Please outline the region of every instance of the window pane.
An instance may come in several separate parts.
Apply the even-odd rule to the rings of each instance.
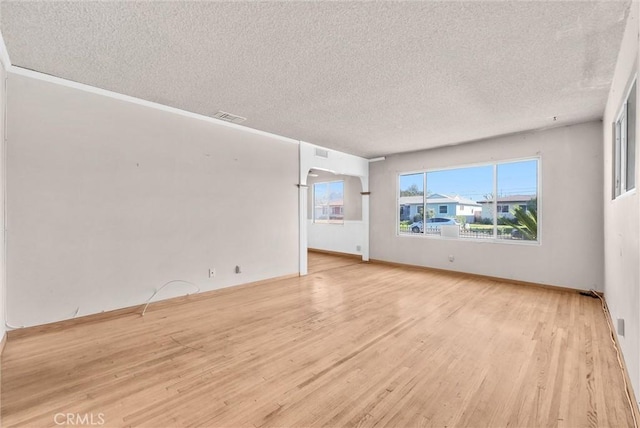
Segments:
[[[344,208],[343,204],[344,192],[344,181],[337,181],[335,182],[326,182],[314,184],[314,222],[321,223],[337,223],[342,224],[344,217]]]
[[[399,227],[398,229],[400,233],[422,233],[423,228],[424,202],[424,173],[417,174],[401,175],[399,178]]]
[[[328,220],[328,214],[325,209],[328,204],[328,183],[315,183],[314,186],[314,221],[324,221]]]
[[[630,190],[635,188],[635,151],[636,146],[635,142],[636,126],[636,84],[635,82],[628,97],[626,121],[627,125],[626,168],[626,190]]]
[[[538,193],[537,182],[538,160],[532,160],[518,162],[497,164],[497,203],[503,208],[498,211],[498,222],[497,236],[502,239],[519,240],[537,240],[538,229],[537,222],[537,201]],[[522,209],[521,205],[525,205],[526,209]]]
[[[343,209],[344,187],[344,181],[338,181],[329,183],[329,212],[330,210],[329,218],[330,222],[335,223],[343,223],[344,217]]]
[[[463,168],[431,172],[427,173],[427,217],[437,219],[429,224],[424,233],[432,235],[441,235],[443,226],[455,231],[454,235],[457,236],[457,232],[450,226],[457,226],[459,230],[459,236],[467,238],[491,238],[493,234],[492,220],[493,216],[493,204],[492,200],[493,184],[493,165]],[[482,224],[485,207],[488,214],[487,224]]]

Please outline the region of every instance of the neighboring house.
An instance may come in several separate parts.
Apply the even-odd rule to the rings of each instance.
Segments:
[[[497,211],[498,217],[505,217],[510,219],[514,218],[512,213],[515,208],[520,207],[526,210],[529,202],[537,196],[535,195],[513,195],[509,196],[497,197]],[[493,219],[493,206],[492,201],[485,201],[478,201],[482,208],[481,218]]]
[[[458,196],[450,196],[442,194],[434,193],[427,196],[427,209],[429,213],[428,218],[435,217],[440,217],[453,218],[457,216],[464,216],[467,222],[472,222],[475,216],[481,212],[482,206],[478,203],[472,200]],[[423,196],[403,196],[399,198],[400,212],[400,221],[413,220],[414,216],[423,212],[424,208]]]
[[[343,199],[336,199],[328,202],[328,205],[319,205],[315,206],[315,221],[325,221],[340,220],[340,221],[344,219],[344,206]]]

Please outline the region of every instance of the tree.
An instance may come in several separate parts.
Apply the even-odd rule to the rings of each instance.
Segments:
[[[524,239],[531,240],[537,240],[537,232],[538,228],[537,223],[537,200],[536,203],[529,206],[526,209],[518,206],[512,211],[513,219],[504,218],[504,223],[517,229],[522,235]]]
[[[400,196],[422,196],[423,192],[420,190],[416,184],[411,184],[407,189],[403,190],[400,191]]]

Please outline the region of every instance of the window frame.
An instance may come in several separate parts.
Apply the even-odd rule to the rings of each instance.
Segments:
[[[614,200],[636,191],[637,184],[635,179],[632,188],[627,188],[628,162],[628,110],[629,99],[635,87],[636,121],[637,123],[638,100],[637,73],[635,73],[629,82],[624,94],[623,101],[618,110],[612,125],[613,142],[612,177],[612,199]],[[636,174],[636,169],[635,165],[637,156],[637,136],[634,132],[634,140],[635,149],[633,163],[634,161],[634,174]]]
[[[414,239],[419,239],[423,238],[436,240],[440,239],[479,243],[517,245],[541,246],[543,238],[542,223],[542,208],[543,204],[542,197],[542,155],[532,156],[474,163],[463,164],[454,166],[405,171],[396,173],[396,189],[395,212],[396,210],[395,233],[396,237]],[[459,237],[455,238],[419,233],[412,234],[406,233],[400,233],[400,217],[399,213],[400,199],[400,176],[416,174],[423,174],[424,190],[425,194],[424,199],[424,205],[426,211],[427,199],[427,173],[434,172],[486,166],[492,166],[493,172],[493,192],[494,198],[492,202],[493,220],[493,235],[491,239],[483,238]],[[536,170],[537,224],[538,222],[537,240],[533,241],[502,239],[497,237],[498,215],[498,205],[497,198],[498,182],[498,165],[530,161],[537,160]]]
[[[328,224],[341,226],[344,225],[344,206],[345,180],[332,180],[330,181],[321,181],[312,183],[312,209],[313,213],[312,218],[312,222],[315,224]],[[338,221],[330,221],[331,214],[332,208],[330,204],[330,188],[332,183],[338,183],[338,182],[342,183],[342,214],[343,218]],[[318,220],[316,217],[316,185],[326,184],[329,192],[327,205],[321,205],[327,208],[328,216],[327,220]]]

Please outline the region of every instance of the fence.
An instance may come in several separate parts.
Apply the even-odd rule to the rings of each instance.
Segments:
[[[459,237],[463,238],[482,239],[494,239],[493,228],[489,229],[467,229],[460,227]],[[412,231],[409,225],[401,224],[399,226],[399,232],[402,234],[418,235],[437,236],[441,235],[440,229],[434,228],[427,228],[426,230],[417,232]],[[517,231],[515,233],[513,228],[509,227],[499,227],[497,231],[497,239],[521,240],[523,239]]]

